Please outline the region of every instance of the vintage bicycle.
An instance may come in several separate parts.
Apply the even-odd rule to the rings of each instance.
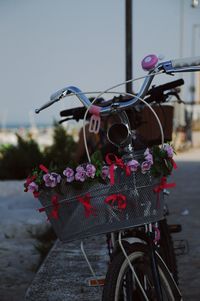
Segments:
[[[172,141],[173,121],[173,105],[165,106],[161,105],[170,102],[171,105],[171,97],[174,96],[173,101],[183,102],[180,97],[180,86],[184,84],[184,79],[180,79],[159,86],[155,86],[149,91],[145,101],[152,104],[155,111],[159,114],[159,118],[162,122],[162,126],[164,130],[164,136],[166,141]],[[131,130],[135,131],[134,136],[134,149],[143,148],[160,143],[160,134],[157,125],[152,116],[148,120],[148,115],[149,111],[146,110],[146,106],[139,106],[136,111],[128,112],[128,116],[131,121]],[[176,260],[176,254],[182,255],[186,250],[186,244],[182,241],[175,241],[175,249],[171,233],[181,232],[182,228],[179,224],[168,225],[166,217],[158,222],[158,228],[160,232],[160,238],[158,246],[158,250],[177,283],[178,281],[178,274]],[[78,122],[83,119],[86,111],[86,107],[77,107],[72,109],[66,109],[60,112],[62,119],[58,122],[61,124],[72,120]],[[112,151],[112,146],[105,142],[105,136],[100,132],[97,137],[89,133],[89,139],[87,134],[87,139],[88,145],[92,140],[92,146],[93,152],[98,147],[103,154]],[[144,237],[141,230],[135,229],[128,233],[128,235],[138,239]],[[78,143],[79,147],[78,152],[78,159],[81,153],[83,158],[86,153],[82,153],[84,150],[82,135],[82,130]],[[111,239],[109,234],[107,234],[108,249],[110,258],[112,258],[112,253],[110,239]],[[169,215],[169,210],[166,202],[164,208],[164,216]],[[118,97],[122,102],[128,98],[121,95]],[[108,132],[108,125],[104,125],[103,132]],[[169,191],[164,189],[164,194],[168,197]],[[97,101],[99,102],[103,102],[102,98]],[[116,102],[116,97],[112,100]],[[113,150],[116,151],[117,147]],[[91,117],[90,113],[88,117]],[[132,244],[134,241],[132,238]]]
[[[67,180],[63,180],[56,174],[50,173],[48,169],[42,167],[49,188],[42,186],[40,192],[36,191],[43,206],[40,211],[45,211],[58,237],[63,241],[67,241],[105,233],[110,237],[109,246],[111,258],[103,290],[102,300],[110,301],[131,300],[182,300],[181,294],[171,273],[158,251],[159,232],[158,225],[164,216],[164,208],[163,191],[167,186],[166,179],[161,173],[158,178],[147,165],[145,169],[145,160],[150,163],[152,156],[151,150],[139,151],[134,150],[134,136],[126,110],[136,106],[141,102],[148,106],[158,123],[161,134],[161,148],[156,149],[163,154],[165,142],[162,126],[158,117],[150,105],[144,99],[148,92],[154,76],[160,74],[173,74],[179,72],[192,72],[200,70],[200,57],[160,62],[155,55],[148,55],[142,62],[143,68],[148,71],[140,91],[135,95],[124,93],[124,95],[131,96],[124,100],[117,98],[105,101],[101,104],[95,104],[96,99],[91,103],[84,92],[75,87],[66,87],[53,94],[50,101],[35,111],[37,113],[69,95],[76,95],[86,108],[84,119],[89,111],[92,115],[90,126],[90,131],[97,132],[100,124],[100,116],[107,116],[113,114],[119,116],[120,122],[111,126],[108,132],[108,139],[115,145],[119,146],[120,158],[113,154],[107,154],[106,161],[107,165],[101,166],[101,171],[108,169],[108,178],[104,177],[102,181],[92,181],[94,175],[86,140],[86,133],[84,133],[86,150],[89,163],[80,167],[75,176],[77,180],[82,182],[81,187],[72,187]],[[81,180],[88,172],[90,181],[86,182]],[[51,182],[59,184],[59,189],[55,189]],[[172,164],[171,156],[163,158]],[[103,92],[108,93],[119,85]],[[71,170],[71,180],[74,175]],[[97,98],[104,94],[100,93]],[[68,181],[70,176],[68,172]]]

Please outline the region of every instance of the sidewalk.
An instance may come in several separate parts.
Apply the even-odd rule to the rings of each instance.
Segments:
[[[46,217],[37,213],[36,208],[38,208],[38,204],[31,194],[24,193],[23,184],[24,181],[0,181],[0,301],[22,301],[27,288],[35,275],[40,259],[40,255],[36,248],[38,243],[36,237],[40,234],[46,231],[49,225],[46,222]]]
[[[183,232],[174,235],[174,239],[185,239],[189,241],[190,250],[189,254],[178,257],[179,281],[184,300],[191,301],[199,301],[200,289],[199,283],[200,277],[200,241],[199,232],[200,220],[199,216],[200,206],[200,149],[194,149],[194,150],[178,155],[176,159],[178,167],[169,181],[175,181],[177,185],[171,192],[168,202],[170,213],[169,222],[182,224]],[[79,243],[72,243],[64,244],[57,242],[39,271],[27,292],[26,301],[61,301],[78,300],[80,301],[101,300],[101,292],[96,288],[89,288],[86,283],[86,279],[90,278],[90,272],[83,258],[79,247]],[[106,270],[106,254],[105,243],[101,236],[96,238],[87,240],[86,249],[89,253],[89,257],[97,270],[103,276]]]
[[[183,300],[192,301],[198,301],[200,297],[200,285],[199,287],[200,279],[200,238],[199,234],[200,222],[200,149],[194,149],[184,153],[178,154],[176,160],[178,167],[170,181],[176,181],[176,187],[171,193],[168,201],[170,213],[169,219],[169,223],[180,223],[182,226],[182,232],[174,235],[173,239],[183,239],[188,241],[189,245],[189,254],[183,255],[178,257],[179,285],[183,295]]]

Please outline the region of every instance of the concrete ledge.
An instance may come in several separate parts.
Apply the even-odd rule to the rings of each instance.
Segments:
[[[87,283],[88,279],[92,278],[91,274],[80,249],[80,242],[63,243],[59,241],[57,241],[49,253],[47,257],[37,273],[32,283],[26,293],[25,300],[28,301],[67,301],[72,300],[87,301],[91,300],[96,301],[96,300],[100,301],[102,290],[96,287],[89,287]],[[93,267],[95,268],[97,275],[105,275],[107,266],[106,262],[107,258],[107,254],[105,237],[99,236],[97,237],[88,239],[84,241],[85,250]]]

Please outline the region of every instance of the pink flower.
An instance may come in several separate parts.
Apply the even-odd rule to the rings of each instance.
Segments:
[[[96,170],[95,166],[89,163],[89,164],[86,165],[86,173],[87,177],[94,178],[95,176]]]
[[[147,148],[144,153],[145,160],[151,163],[152,165],[153,163],[153,157],[151,153],[150,152],[149,148]]]
[[[152,163],[149,161],[144,161],[141,165],[141,170],[144,175],[147,171],[149,171],[150,170]]]
[[[168,157],[172,158],[174,153],[173,148],[168,144],[164,144],[164,148],[163,148],[167,153]]]
[[[147,148],[144,153],[144,156],[146,156],[150,154],[150,152],[149,148]]]
[[[152,154],[149,153],[149,154],[145,156],[145,160],[151,163],[152,165],[153,163],[153,158]]]
[[[105,165],[105,166],[102,167],[101,176],[104,180],[108,177],[109,177],[109,167]]]
[[[66,179],[68,183],[69,181],[69,183],[73,181],[74,179],[74,173],[73,169],[72,169],[68,167],[63,171],[63,175],[64,175],[68,178]]]
[[[27,178],[25,184],[24,182],[24,186],[25,190],[24,189],[25,192],[32,191],[30,186],[30,191],[29,189],[29,188],[28,188],[31,183],[34,182],[34,181],[36,178],[35,174],[34,176],[30,176]]]
[[[30,184],[29,182],[28,188],[27,186],[28,191],[33,192],[33,193],[37,191],[38,191],[38,186],[35,182],[31,182]]]
[[[138,161],[134,160],[131,160],[127,162],[127,166],[129,166],[130,170],[133,172],[137,171],[137,170],[139,166],[140,165]]]
[[[81,166],[78,166],[76,169],[75,179],[78,181],[84,182],[86,178],[86,173],[85,169]]]
[[[57,184],[61,182],[61,176],[58,174],[54,172],[50,173],[48,173],[44,175],[43,174],[43,179],[45,182],[45,186],[48,187],[52,187],[50,188],[56,187]]]

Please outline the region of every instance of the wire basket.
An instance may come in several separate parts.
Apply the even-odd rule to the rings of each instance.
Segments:
[[[160,178],[152,177],[150,170],[144,174],[141,171],[133,172],[128,177],[124,170],[118,167],[114,170],[115,180],[115,184],[111,185],[109,180],[105,183],[93,183],[93,182],[81,184],[81,187],[75,188],[71,185],[63,180],[60,185],[59,190],[53,189],[44,189],[40,194],[39,199],[43,206],[56,234],[60,240],[65,241],[78,240],[87,237],[100,234],[112,232],[137,226],[157,221],[163,218],[163,193],[155,192],[160,183]],[[52,216],[55,211],[57,216]]]

